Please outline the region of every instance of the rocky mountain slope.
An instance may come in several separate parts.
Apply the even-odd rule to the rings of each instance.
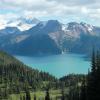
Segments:
[[[5,29],[6,31],[3,33],[7,33],[7,35],[5,36],[0,36],[0,48],[7,51],[7,52],[19,55],[36,55],[53,54],[62,54],[60,53],[65,52],[78,53],[87,54],[91,52],[94,46],[96,49],[100,48],[100,27],[98,27],[84,23],[71,22],[67,24],[63,24],[56,20],[51,20],[47,21],[44,21],[46,22],[41,21],[37,24],[28,30],[24,31],[18,31],[18,29],[15,29],[15,32],[10,32],[15,34],[9,34],[9,32],[7,32],[6,28]],[[13,27],[12,27],[13,29],[15,28]]]

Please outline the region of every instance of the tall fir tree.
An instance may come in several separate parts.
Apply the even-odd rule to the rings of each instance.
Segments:
[[[34,93],[34,100],[36,100],[36,95]]]
[[[46,93],[45,100],[50,100],[50,98],[49,89],[47,89]]]
[[[80,99],[81,100],[87,100],[87,87],[86,82],[86,78],[84,78],[81,86]]]
[[[26,100],[31,100],[31,96],[29,90],[26,90]]]
[[[88,99],[86,100],[100,100],[100,56],[98,51],[96,54],[94,52],[92,56],[92,62],[91,71],[92,72],[88,73],[87,86],[87,97]]]
[[[65,100],[64,90],[62,88],[62,95],[61,100]]]

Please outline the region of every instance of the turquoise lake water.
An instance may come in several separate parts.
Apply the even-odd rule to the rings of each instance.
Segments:
[[[79,74],[85,74],[87,73],[90,66],[90,62],[86,60],[85,61],[84,55],[70,54],[64,54],[60,55],[55,55],[49,56],[35,57],[19,56],[14,56],[25,64],[31,67],[40,70],[38,71],[43,71],[48,72],[53,75],[57,77],[58,78],[72,73]]]

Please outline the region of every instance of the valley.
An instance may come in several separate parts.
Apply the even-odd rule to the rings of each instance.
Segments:
[[[49,99],[56,100],[69,100],[81,100],[82,97],[85,91],[87,91],[91,90],[92,92],[91,88],[88,90],[87,89],[91,85],[95,85],[87,82],[91,82],[88,80],[95,81],[92,79],[97,79],[96,81],[98,82],[99,71],[99,60],[100,62],[99,56],[99,52],[94,53],[100,48],[100,28],[95,26],[84,23],[71,22],[67,24],[62,23],[57,20],[49,20],[44,22],[42,21],[36,20],[36,22],[33,26],[34,21],[32,20],[28,22],[24,20],[24,24],[31,24],[29,29],[29,26],[25,31],[23,28],[23,31],[19,28],[20,26],[18,23],[17,26],[11,27],[8,26],[3,29],[0,30],[0,99],[3,100],[51,100]],[[92,71],[95,71],[98,76],[92,76]],[[96,71],[95,67],[98,68]],[[21,24],[21,28],[22,28],[22,22]],[[92,86],[93,87],[97,88],[98,87]],[[91,77],[88,76],[90,75]],[[98,78],[93,78],[96,77]]]

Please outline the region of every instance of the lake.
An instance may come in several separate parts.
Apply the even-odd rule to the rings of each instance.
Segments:
[[[53,75],[57,77],[58,78],[72,73],[79,74],[85,74],[87,73],[90,66],[90,61],[85,60],[84,55],[72,54],[63,54],[59,55],[55,55],[47,56],[35,57],[19,56],[14,56],[25,64],[35,69],[39,69],[37,70],[42,71],[48,72]]]

